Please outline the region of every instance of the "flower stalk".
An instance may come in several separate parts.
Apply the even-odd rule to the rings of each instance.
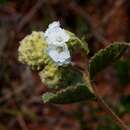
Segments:
[[[117,60],[126,49],[130,45],[125,43],[119,43],[113,44],[95,54],[90,60],[92,62],[88,63],[88,58],[86,61],[86,56],[89,52],[88,46],[83,39],[80,40],[76,35],[60,27],[60,24],[57,20],[49,25],[46,31],[37,32],[35,31],[31,33],[31,34],[27,36],[20,42],[20,46],[18,50],[18,58],[20,62],[29,66],[33,70],[38,72],[42,82],[46,84],[50,88],[56,90],[56,93],[48,93],[44,94],[44,102],[65,103],[70,103],[71,98],[71,103],[80,101],[88,99],[92,99],[89,97],[96,97],[97,101],[102,108],[108,113],[109,113],[117,125],[123,130],[130,130],[127,126],[111,109],[105,102],[101,96],[99,95],[95,85],[92,84],[91,80],[96,74],[109,65]],[[81,52],[82,57],[80,61],[76,62],[73,58],[77,54],[77,50],[83,51],[83,53]],[[88,64],[89,68],[87,72],[86,68],[86,64]],[[82,127],[82,125],[84,120],[80,119],[80,121]],[[85,53],[85,58],[84,56]]]
[[[92,85],[87,72],[83,72],[85,83],[86,81],[87,87],[89,84],[89,88],[91,88],[91,92],[94,93],[95,96],[97,101],[102,108],[110,115],[112,116],[110,117],[112,117],[114,122],[123,130],[130,130],[127,126],[115,113],[116,112],[112,112],[114,111],[109,107],[98,93],[98,92],[95,85]]]

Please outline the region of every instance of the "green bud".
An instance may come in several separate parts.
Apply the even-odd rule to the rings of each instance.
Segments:
[[[18,50],[18,57],[19,61],[30,66],[32,70],[38,70],[42,69],[45,64],[47,64],[47,63],[49,59],[48,55],[46,53],[45,49],[47,48],[47,44],[45,40],[43,35],[45,34],[42,32],[34,32],[36,31],[32,32],[33,33],[27,36],[20,42],[20,46]]]

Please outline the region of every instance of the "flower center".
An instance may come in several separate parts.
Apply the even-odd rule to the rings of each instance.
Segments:
[[[55,39],[59,42],[62,42],[63,41],[62,37],[58,36],[60,37],[58,37]]]
[[[64,50],[64,48],[62,47],[57,47],[56,49],[58,52],[59,53],[63,52]]]

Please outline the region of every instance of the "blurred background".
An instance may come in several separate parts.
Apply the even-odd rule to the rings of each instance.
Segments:
[[[34,30],[38,31],[40,30],[45,31],[49,23],[56,20],[60,21],[63,27],[73,32],[80,37],[84,36],[89,45],[90,51],[89,57],[93,56],[98,50],[105,47],[114,41],[130,41],[130,0],[0,0],[0,130],[111,130],[119,130],[119,128],[115,125],[111,119],[111,117],[102,110],[95,101],[88,101],[86,102],[66,105],[44,104],[41,99],[41,95],[48,90],[41,82],[38,75],[26,66],[18,62],[17,57],[18,52],[17,51],[19,45],[19,41]],[[126,53],[126,57],[122,58],[113,65],[106,69],[96,77],[96,84],[99,92],[104,98],[109,105],[120,117],[128,125],[130,125],[130,58]]]

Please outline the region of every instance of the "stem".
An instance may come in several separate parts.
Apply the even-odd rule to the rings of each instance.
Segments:
[[[87,73],[84,73],[84,79],[88,87],[89,84],[89,88],[93,89],[92,90],[91,92],[94,93],[95,97],[96,96],[98,102],[105,111],[109,114],[110,114],[113,119],[118,126],[123,130],[130,130],[124,122],[115,114],[112,110],[105,102],[102,98],[98,93],[96,87],[92,85],[88,76]]]
[[[111,115],[116,124],[123,130],[129,130],[129,129],[125,123],[115,114],[112,110],[105,102],[100,95],[96,94],[95,93],[98,103],[102,106],[100,107],[104,108],[104,111],[105,109],[107,113]],[[97,92],[96,91],[96,93],[97,93]]]

